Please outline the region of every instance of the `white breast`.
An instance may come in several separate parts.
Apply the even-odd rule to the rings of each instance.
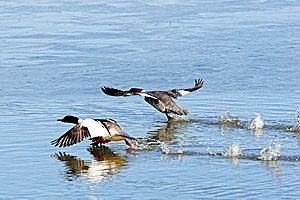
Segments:
[[[92,119],[86,119],[81,122],[80,125],[85,127],[88,128],[89,132],[91,136],[91,138],[96,137],[106,137],[110,136],[109,132],[108,131],[102,123],[94,120]]]

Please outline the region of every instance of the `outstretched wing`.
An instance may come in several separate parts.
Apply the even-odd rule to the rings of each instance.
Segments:
[[[134,88],[131,88],[131,89],[127,91],[125,90],[121,90],[109,87],[104,87],[106,86],[102,87],[101,86],[101,90],[106,94],[112,96],[132,96],[139,95],[138,92],[139,92],[143,89]]]
[[[102,87],[101,86],[101,90],[106,94],[112,96],[133,96],[133,94],[131,92],[127,91],[125,91],[109,87],[104,87],[106,86]]]
[[[80,124],[76,125],[64,134],[57,139],[52,141],[51,142],[52,145],[60,147],[65,147],[70,146],[77,143],[82,141],[86,139],[90,139],[91,137],[87,127],[82,126],[81,127]]]
[[[154,99],[158,99],[150,93],[146,92],[139,88],[131,88],[131,89],[127,91],[125,90],[121,90],[109,87],[104,87],[106,86],[102,87],[101,86],[101,90],[106,94],[112,96],[140,96],[149,97]]]
[[[204,83],[205,82],[201,79],[195,79],[195,86],[191,88],[181,89],[174,89],[167,91],[166,91],[168,95],[169,95],[174,98],[175,98],[186,95],[199,89],[203,87]]]

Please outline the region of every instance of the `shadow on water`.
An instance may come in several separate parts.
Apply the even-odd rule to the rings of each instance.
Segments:
[[[109,178],[114,174],[118,174],[120,169],[127,165],[127,161],[126,157],[121,156],[112,151],[111,149],[105,146],[100,147],[92,147],[88,149],[88,150],[94,158],[94,160],[84,160],[72,155],[62,152],[55,153],[53,156],[64,163],[65,167],[65,178],[70,181],[80,177],[85,178],[92,181],[101,181],[105,180]]]

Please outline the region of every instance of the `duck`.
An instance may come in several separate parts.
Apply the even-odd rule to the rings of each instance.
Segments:
[[[124,140],[126,145],[133,149],[137,147],[132,143],[128,141],[132,141],[137,140],[133,137],[132,137],[125,132],[116,120],[108,118],[109,119],[81,119],[77,117],[71,115],[67,115],[62,118],[56,121],[75,124],[76,125],[58,138],[50,142],[52,145],[60,147],[67,147],[75,144],[87,139],[92,140],[91,145],[96,146],[101,146],[106,143],[113,141],[117,141]]]
[[[184,96],[199,89],[203,87],[204,83],[205,82],[201,79],[195,79],[195,83],[194,87],[183,89],[174,89],[163,91],[145,91],[144,89],[140,88],[132,88],[128,90],[121,90],[110,87],[103,86],[101,89],[106,95],[115,96],[121,96],[125,97],[132,96],[143,96],[145,101],[155,108],[157,110],[160,112],[165,114],[169,122],[170,121],[174,121],[175,119],[176,118],[170,116],[170,114],[181,115],[186,115],[190,112],[186,109],[181,107],[175,103],[174,99],[176,99],[179,97]]]

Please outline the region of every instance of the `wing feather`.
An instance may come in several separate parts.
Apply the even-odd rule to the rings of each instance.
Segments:
[[[171,97],[175,98],[186,95],[199,89],[203,87],[204,83],[205,82],[201,79],[195,79],[195,86],[191,88],[181,89],[174,89],[167,91],[166,91]]]
[[[136,138],[132,137],[125,132],[117,121],[114,120],[109,118],[110,119],[96,119],[96,120],[101,122],[105,126],[109,133],[111,137],[116,136],[120,136],[131,139],[135,139]]]
[[[87,127],[82,126],[79,124],[76,125],[64,134],[55,140],[51,141],[51,144],[55,146],[61,147],[65,147],[70,146],[77,143],[82,141],[86,139],[90,139],[90,137],[91,137]]]
[[[104,87],[106,86],[102,87],[101,86],[101,90],[106,94],[112,96],[132,96],[137,95],[134,92],[122,90],[117,89],[109,87]]]

